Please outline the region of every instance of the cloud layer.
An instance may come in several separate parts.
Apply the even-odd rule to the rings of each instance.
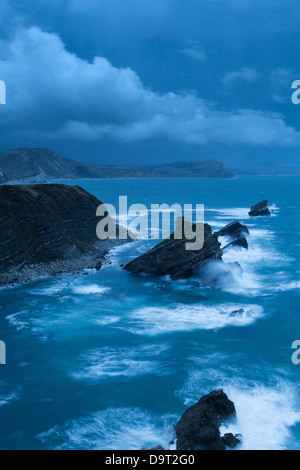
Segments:
[[[13,38],[0,41],[1,58],[0,62],[1,78],[7,82],[7,105],[0,108],[0,130],[9,135],[18,135],[80,140],[94,142],[104,138],[127,142],[151,139],[167,140],[199,144],[209,144],[290,145],[300,145],[300,133],[288,126],[280,115],[247,109],[232,111],[224,111],[193,93],[159,93],[145,87],[136,72],[130,68],[116,68],[106,58],[96,57],[90,62],[68,51],[57,34],[44,32],[37,27],[19,29]],[[239,72],[232,72],[230,81],[256,79],[256,72],[249,69],[244,69]]]

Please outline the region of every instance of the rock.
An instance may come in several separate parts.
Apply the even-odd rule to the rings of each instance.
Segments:
[[[231,313],[230,316],[231,317],[235,317],[239,315],[242,315],[244,312],[245,314],[245,312],[244,308],[243,308],[236,310]]]
[[[222,260],[223,253],[217,235],[212,233],[212,229],[208,224],[204,224],[204,246],[199,250],[186,250],[186,243],[192,242],[183,237],[182,239],[176,239],[174,233],[167,239],[157,245],[149,251],[127,264],[124,269],[136,274],[143,273],[160,276],[165,275],[170,275],[172,280],[184,279],[189,278],[198,273],[210,262],[214,260]],[[184,223],[183,219],[177,223]],[[193,225],[194,230],[197,227]]]
[[[229,236],[233,238],[236,238],[243,235],[244,234],[249,234],[249,231],[246,225],[242,225],[238,220],[234,220],[236,221],[230,223],[216,233],[219,236]]]
[[[207,287],[214,286],[220,288],[233,285],[236,281],[237,277],[242,276],[243,272],[242,268],[238,262],[227,263],[223,262],[211,262],[206,265],[201,271],[198,277],[200,279],[202,287]]]
[[[222,438],[223,441],[225,445],[231,448],[235,448],[237,445],[241,443],[241,440],[240,440],[238,435],[234,435],[231,433],[226,433]]]
[[[105,256],[112,247],[125,242],[117,240],[99,240],[96,235],[96,228],[100,218],[96,216],[96,210],[101,203],[98,199],[78,186],[69,186],[61,184],[39,185],[0,185],[0,285],[24,282],[47,275],[55,275],[59,273],[77,272],[87,269],[95,268],[96,263],[104,260]]]
[[[16,182],[33,183],[40,183],[51,180],[63,179],[110,178],[169,178],[171,177],[182,178],[190,177],[195,178],[232,178],[233,174],[225,168],[223,163],[216,160],[211,160],[205,161],[199,160],[187,162],[176,162],[168,164],[152,165],[148,165],[142,166],[138,165],[104,166],[90,165],[68,159],[47,148],[16,148],[0,154],[0,184]]]
[[[248,242],[246,238],[247,237],[241,237],[231,242],[224,247],[223,250],[224,251],[229,248],[232,247],[236,246],[241,247],[247,249],[249,248]]]
[[[165,451],[165,449],[161,446],[156,446],[156,447],[149,449],[152,451]]]
[[[216,450],[225,450],[225,444],[220,434],[219,427],[224,420],[234,417],[236,413],[234,404],[230,401],[225,393],[221,390],[216,390],[207,395],[202,397],[198,403],[188,409],[183,415],[175,427],[175,431],[177,436],[177,450],[195,450],[199,449]]]
[[[96,270],[99,271],[102,269],[102,261],[98,261],[96,265]]]
[[[249,215],[253,217],[262,216],[267,216],[271,215],[271,213],[268,207],[268,200],[265,200],[251,207],[251,210],[249,211]]]
[[[242,225],[237,219],[236,221],[232,222],[219,231],[214,233],[218,236],[227,237],[232,241],[223,248],[223,251],[230,247],[237,246],[242,247],[248,249],[248,242],[245,236],[250,233],[246,225]]]

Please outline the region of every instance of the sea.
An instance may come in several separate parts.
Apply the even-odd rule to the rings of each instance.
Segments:
[[[242,434],[241,450],[300,449],[300,366],[292,362],[293,342],[300,339],[300,191],[300,175],[290,176],[242,176],[231,179],[153,179],[83,180],[76,183],[103,201],[118,207],[119,196],[128,196],[128,204],[143,204],[148,208],[153,204],[204,204],[206,221],[216,230],[237,219],[249,228],[249,249],[231,248],[224,253],[225,263],[239,263],[243,271],[232,268],[232,276],[224,276],[224,282],[215,287],[203,287],[197,278],[172,282],[167,276],[162,278],[128,273],[120,267],[148,250],[159,241],[143,239],[118,247],[111,251],[108,262],[100,271],[84,269],[83,273],[44,278],[32,283],[0,289],[0,339],[6,343],[7,364],[0,367],[0,449],[80,449],[137,450],[161,445],[166,449],[175,449],[173,426],[186,409],[212,390],[222,388],[236,406],[237,415],[235,419],[222,425],[221,431]],[[272,213],[270,217],[250,218],[248,212],[250,207],[264,199],[269,200]],[[74,181],[62,181],[73,186]]]

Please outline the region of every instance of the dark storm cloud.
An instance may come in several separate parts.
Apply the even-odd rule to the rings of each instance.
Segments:
[[[7,105],[0,107],[0,127],[4,142],[11,146],[11,142],[31,139],[59,142],[74,140],[94,144],[108,139],[119,143],[158,140],[200,145],[299,146],[300,140],[294,109],[289,99],[291,82],[297,78],[297,65],[294,60],[298,53],[294,38],[298,37],[299,15],[294,15],[297,4],[294,0],[283,3],[276,0],[267,0],[262,4],[256,0],[125,0],[46,0],[21,2],[13,0],[4,2],[0,18],[1,26],[0,79],[6,80],[8,93]]]
[[[1,126],[4,131],[55,137],[94,141],[106,137],[123,141],[164,138],[177,141],[205,144],[217,142],[229,144],[240,143],[254,145],[280,144],[285,145],[300,144],[300,135],[292,127],[288,127],[280,116],[251,110],[240,110],[236,112],[222,111],[195,95],[173,93],[159,94],[145,88],[136,73],[129,68],[124,69],[116,68],[106,58],[96,57],[91,63],[67,51],[59,37],[53,33],[45,33],[38,28],[22,29],[11,41],[2,41],[1,48],[6,51],[1,62],[2,75],[9,87],[8,103],[1,120]],[[232,73],[230,80],[251,79],[257,77],[252,70]]]

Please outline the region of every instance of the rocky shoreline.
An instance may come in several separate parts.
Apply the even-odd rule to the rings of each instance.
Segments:
[[[102,264],[106,262],[106,257],[111,249],[127,242],[127,240],[108,240],[100,241],[96,234],[96,226],[100,219],[96,217],[96,210],[102,202],[78,186],[68,186],[60,184],[32,185],[0,186],[0,287],[32,281],[40,277],[53,276],[59,274],[81,272],[85,269],[100,269]]]
[[[98,240],[96,233],[96,227],[100,220],[96,215],[97,208],[103,203],[78,186],[69,186],[61,184],[39,184],[37,185],[0,185],[0,287],[28,282],[43,277],[80,272],[86,269],[101,269],[110,250],[131,240],[130,236],[125,240]],[[135,274],[145,273],[156,276],[169,275],[172,280],[186,279],[196,275],[200,278],[203,286],[216,285],[221,277],[230,272],[230,265],[223,262],[223,252],[231,247],[248,248],[249,229],[236,220],[214,234],[209,224],[190,224],[194,232],[202,225],[204,240],[203,248],[196,250],[186,250],[186,242],[192,242],[184,237],[178,238],[173,234],[170,238],[163,241],[147,252],[128,263],[123,269]],[[249,215],[254,216],[270,215],[268,201],[264,201],[251,208]],[[218,275],[210,273],[208,268],[212,262],[220,262],[224,268]],[[218,237],[224,237],[226,244],[222,247]],[[120,233],[121,228],[110,219],[116,228],[116,233]],[[186,221],[182,219],[178,223],[184,228]],[[242,271],[237,262],[233,264]]]
[[[28,283],[39,279],[66,274],[81,274],[93,269],[100,270],[102,266],[109,262],[108,257],[110,251],[121,244],[113,240],[108,240],[95,245],[95,249],[93,252],[84,254],[78,258],[60,260],[39,264],[13,268],[6,272],[0,274],[0,288],[5,287]]]

